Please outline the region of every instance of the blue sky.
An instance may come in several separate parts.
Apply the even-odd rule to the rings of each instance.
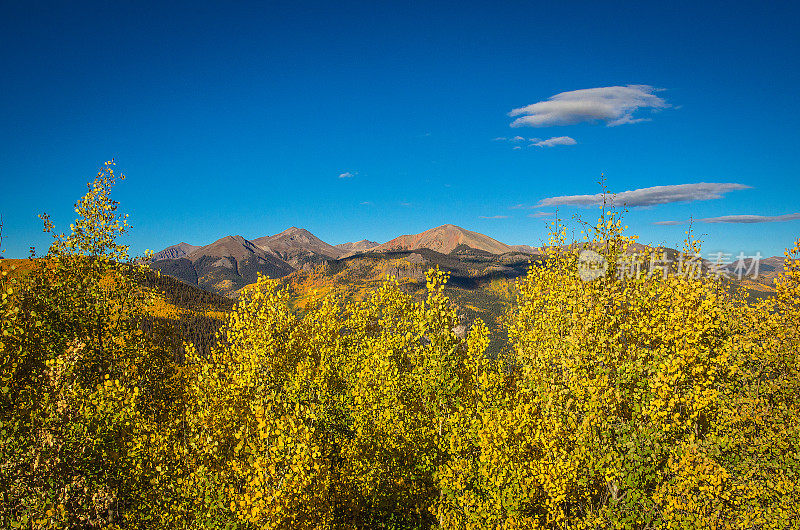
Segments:
[[[105,2],[4,2],[0,8],[0,206],[6,257],[25,257],[31,244],[44,253],[49,242],[36,215],[44,210],[64,229],[75,216],[71,207],[101,164],[113,156],[128,178],[115,192],[134,228],[126,239],[136,254],[182,241],[203,245],[230,233],[254,238],[299,225],[332,244],[365,238],[381,242],[448,222],[512,243],[539,245],[546,239],[546,212],[597,218],[591,199],[570,196],[598,194],[601,172],[611,192],[629,192],[628,226],[646,242],[680,245],[686,225],[673,223],[693,218],[728,222],[695,222],[696,231],[705,235],[705,249],[778,255],[800,235],[798,98],[800,38],[797,3],[491,2],[314,2],[192,3]],[[712,186],[681,188],[672,186],[699,183]]]

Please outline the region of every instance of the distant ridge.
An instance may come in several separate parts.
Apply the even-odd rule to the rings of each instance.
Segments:
[[[355,242],[351,242],[341,243],[334,246],[348,253],[352,253],[363,252],[371,249],[379,245],[379,243],[365,239]]]
[[[544,253],[538,248],[527,245],[512,245],[512,249],[518,252],[534,255],[540,255]]]
[[[402,235],[382,244],[367,240],[330,245],[303,228],[292,227],[272,236],[266,236],[250,241],[239,235],[227,236],[201,247],[182,242],[154,254],[150,266],[166,275],[213,292],[233,296],[243,287],[256,282],[259,273],[274,279],[290,275],[301,279],[306,272],[314,277],[320,274],[335,277],[346,268],[365,265],[376,279],[388,273],[400,275],[410,272],[419,277],[426,266],[437,265],[453,272],[469,269],[469,278],[454,276],[453,281],[464,287],[473,288],[486,278],[513,278],[525,270],[530,260],[541,260],[547,248],[524,245],[509,245],[482,234],[449,223],[417,234]],[[759,279],[743,282],[747,289],[766,292],[774,291],[774,279],[783,269],[783,257],[762,258],[759,264]],[[677,259],[678,250],[635,243],[626,250],[631,253],[659,247],[674,263]],[[571,249],[582,243],[576,242],[565,246]]]

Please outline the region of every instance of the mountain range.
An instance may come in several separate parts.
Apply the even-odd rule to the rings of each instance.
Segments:
[[[291,227],[277,234],[248,240],[239,235],[227,236],[207,245],[197,246],[182,242],[168,247],[152,256],[150,266],[162,273],[209,291],[236,297],[238,290],[256,281],[259,273],[272,278],[286,278],[293,282],[322,281],[314,271],[327,270],[330,276],[336,276],[336,284],[344,284],[349,277],[365,279],[390,274],[423,280],[425,268],[436,265],[451,273],[451,281],[471,289],[498,278],[510,279],[525,274],[530,261],[540,259],[543,253],[541,248],[525,245],[509,245],[482,234],[449,223],[417,234],[402,235],[382,244],[364,239],[359,241],[331,245],[303,228]],[[782,258],[764,258],[760,263],[764,281],[742,281],[750,291],[768,292],[773,290],[771,284],[782,265]],[[666,249],[670,256],[677,255],[677,251]],[[645,249],[644,245],[636,244],[634,250]]]
[[[224,237],[206,246],[197,246],[182,242],[168,247],[152,256],[151,267],[180,280],[220,294],[231,294],[256,280],[258,272],[273,278],[280,278],[299,270],[308,270],[361,253],[382,254],[403,251],[428,250],[440,255],[467,256],[480,254],[496,256],[500,263],[503,255],[537,255],[538,249],[525,245],[512,246],[498,241],[488,236],[453,225],[447,224],[417,234],[403,235],[382,244],[367,240],[331,245],[303,228],[291,227],[277,234],[248,240],[239,235]]]

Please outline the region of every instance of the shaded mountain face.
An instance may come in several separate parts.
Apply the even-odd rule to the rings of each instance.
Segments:
[[[503,254],[516,251],[512,246],[502,243],[488,236],[476,232],[470,231],[454,225],[446,224],[418,234],[400,236],[374,248],[370,251],[386,251],[413,250],[425,248],[447,255],[461,245],[494,254]]]
[[[191,285],[198,286],[198,279],[197,272],[192,262],[185,258],[179,258],[177,259],[164,259],[152,262],[150,268],[161,272],[161,274],[169,276]]]
[[[321,240],[305,229],[292,227],[276,235],[257,238],[252,241],[259,248],[283,260],[298,269],[305,267],[309,267],[342,257],[346,252]]]
[[[296,277],[315,275],[335,278],[342,286],[350,283],[356,285],[365,280],[379,283],[384,281],[387,274],[418,283],[421,289],[425,286],[425,270],[436,267],[451,274],[447,285],[464,288],[474,289],[497,279],[513,279],[526,275],[532,263],[537,263],[537,258],[521,253],[512,253],[501,256],[466,246],[459,246],[452,252],[445,254],[425,248],[419,248],[414,250],[374,251],[347,257],[331,263],[324,270],[311,272],[299,271],[282,279],[288,281]]]
[[[201,247],[182,242],[178,244],[170,246],[159,252],[153,254],[151,262],[165,259],[178,259],[186,256]]]
[[[267,252],[240,236],[226,236],[209,245],[198,248],[184,257],[176,259],[164,259],[152,263],[151,267],[165,274],[210,291],[222,294],[229,294],[244,286],[255,282],[259,273],[272,278],[280,278],[296,270],[292,266],[273,254]]]
[[[304,307],[334,291],[352,299],[364,300],[371,290],[377,288],[386,281],[387,275],[397,278],[403,290],[424,300],[427,295],[425,272],[434,266],[450,274],[445,290],[447,295],[458,308],[459,313],[467,324],[480,317],[495,333],[489,350],[498,354],[502,347],[500,317],[509,308],[516,294],[515,282],[540,262],[543,258],[522,253],[512,253],[499,255],[463,246],[450,253],[444,254],[425,248],[413,250],[364,252],[330,262],[325,266],[308,271],[300,270],[281,278],[279,282],[288,287],[296,297],[298,307]]]
[[[336,245],[335,246],[349,254],[355,253],[364,252],[373,248],[379,245],[379,243],[364,239],[356,242],[341,243]]]

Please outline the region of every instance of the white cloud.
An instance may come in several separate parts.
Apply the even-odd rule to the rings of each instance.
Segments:
[[[528,141],[532,142],[539,141],[539,138],[526,138],[520,135],[512,137],[501,137],[503,136],[493,138],[492,141],[509,142],[516,143]]]
[[[520,116],[511,123],[512,127],[530,126],[539,127],[570,125],[588,121],[603,121],[609,126],[640,122],[648,119],[634,117],[634,113],[640,109],[662,109],[670,106],[666,101],[653,93],[659,90],[649,85],[629,85],[623,86],[602,87],[563,92],[550,97],[546,100],[512,110],[508,115],[512,117]]]
[[[343,179],[349,178],[353,178],[357,173],[358,172],[352,172],[349,171],[339,174],[338,178]]]
[[[526,138],[522,136],[516,136],[512,137],[496,137],[492,139],[493,141],[514,144],[512,149],[519,150],[524,148],[522,147],[551,147],[559,145],[575,145],[578,143],[572,138],[567,136],[553,137],[545,140],[540,138]],[[524,146],[520,144],[524,142],[531,142]]]
[[[782,222],[796,220],[800,220],[800,213],[794,213],[775,216],[767,216],[743,214],[741,215],[731,215],[698,219],[694,220],[703,223],[740,223],[744,224],[757,223]],[[677,225],[688,224],[690,221],[660,221],[653,223],[659,225]]]
[[[497,215],[493,216],[479,216],[479,218],[484,219],[505,219],[509,217],[510,216],[504,215]]]
[[[373,205],[373,202],[369,201],[363,201],[358,204],[368,206],[370,205]]]
[[[575,145],[578,143],[574,139],[568,136],[561,136],[559,137],[554,137],[544,140],[533,139],[538,141],[536,141],[531,145],[539,147],[567,146]]]
[[[538,218],[544,217],[548,217],[554,215],[554,213],[552,212],[539,211],[537,212],[531,213],[527,215],[527,217]]]
[[[689,184],[658,186],[621,192],[605,196],[606,204],[612,204],[630,206],[650,206],[678,202],[687,202],[716,199],[722,198],[724,194],[734,190],[747,189],[751,186],[735,183],[696,183]],[[538,207],[560,205],[587,206],[602,205],[604,198],[602,193],[590,195],[579,195],[551,197],[541,200],[537,205]]]

